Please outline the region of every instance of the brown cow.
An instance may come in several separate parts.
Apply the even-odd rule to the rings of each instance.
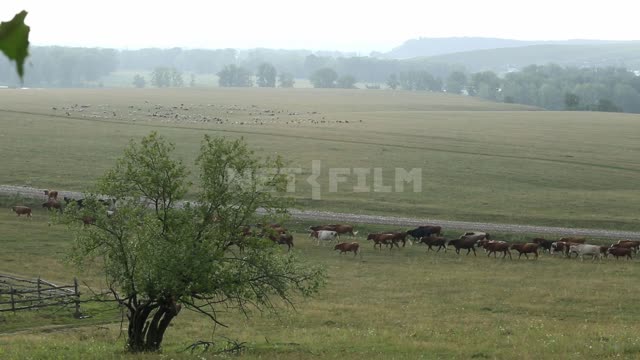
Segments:
[[[32,217],[32,210],[30,207],[24,206],[13,206],[11,209],[12,211],[16,213],[18,217],[22,215],[27,215],[25,216],[29,218]]]
[[[272,241],[276,241],[277,237],[287,232],[287,229],[283,227],[277,226],[269,226],[267,227],[263,227],[261,232],[260,237],[267,237],[271,239]],[[274,224],[272,225],[276,225],[278,224]]]
[[[293,237],[291,234],[285,233],[281,233],[277,238],[275,237],[270,237],[271,240],[279,244],[287,245],[288,247],[288,251],[290,251],[292,247],[294,247],[293,241]]]
[[[350,243],[343,242],[336,245],[335,244],[334,250],[340,250],[340,254],[342,254],[348,252],[353,252],[354,254],[354,258],[358,253],[359,249],[359,245],[358,242],[354,242]]]
[[[630,248],[616,247],[612,247],[608,249],[608,253],[613,255],[618,261],[619,257],[626,256],[628,260],[633,258],[632,257],[632,249]]]
[[[58,193],[58,191],[50,190],[44,190],[45,197],[46,195],[50,201],[52,199],[57,201]]]
[[[372,240],[374,243],[374,248],[379,245],[379,249],[381,252],[381,247],[384,243],[387,247],[390,243],[391,247],[390,250],[395,246],[399,247],[395,240],[394,239],[394,234],[374,233],[372,233],[368,235],[367,240]]]
[[[565,242],[577,244],[584,244],[586,240],[586,238],[584,237],[563,237],[558,240],[560,242]]]
[[[86,215],[88,216],[83,216],[81,219],[84,225],[91,225],[95,224],[96,220],[94,217],[90,216]]]
[[[502,252],[503,254],[503,258],[506,258],[507,253],[512,260],[512,256],[510,251],[509,250],[509,243],[508,243],[504,241],[496,241],[492,240],[486,242],[483,247],[487,250],[487,256],[490,257],[491,253],[493,253],[495,259],[497,256],[497,252]]]
[[[42,204],[42,207],[50,210],[55,209],[61,212],[62,212],[62,205],[58,201],[52,200],[50,200]]]
[[[640,247],[640,241],[628,240],[621,240],[616,243],[617,244],[612,244],[611,247],[631,248],[634,252],[637,252],[639,247]]]
[[[395,243],[396,241],[396,246],[400,247],[397,244],[398,242],[402,242],[404,248],[406,244],[407,232],[391,232],[388,234],[392,234],[393,236],[393,240]]]
[[[539,246],[538,244],[530,243],[525,243],[523,244],[512,244],[510,248],[513,249],[517,250],[519,253],[519,258],[518,256],[519,260],[521,256],[523,253],[528,260],[528,253],[532,253],[534,254],[536,259],[538,258],[538,251],[537,251]]]
[[[474,238],[476,237],[468,238],[464,238],[464,235],[462,239],[449,240],[448,245],[453,245],[457,254],[460,254],[460,249],[467,249],[468,251],[466,255],[470,255],[469,254],[473,249],[474,256],[478,256],[476,254],[475,248],[476,244],[479,239]]]
[[[419,242],[424,244],[428,246],[428,247],[427,251],[432,250],[432,246],[438,246],[438,248],[436,252],[439,252],[442,248],[446,253],[447,249],[447,244],[448,240],[446,238],[442,237],[436,237],[426,236],[421,238],[420,238]]]
[[[245,242],[247,237],[252,237],[257,236],[251,226],[246,225],[239,228],[240,232],[239,236],[231,238],[233,240],[229,240],[225,246],[225,249],[235,244],[238,248],[240,253],[244,253],[244,248]]]

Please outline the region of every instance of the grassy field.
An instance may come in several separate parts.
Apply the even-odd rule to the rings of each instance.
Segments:
[[[264,155],[284,155],[292,167],[302,169],[296,180],[296,196],[300,207],[325,210],[461,220],[640,230],[637,204],[640,200],[637,182],[639,171],[640,116],[628,114],[535,111],[528,107],[488,102],[473,98],[441,94],[375,90],[277,89],[182,89],[2,90],[0,100],[0,183],[83,191],[115,161],[130,138],[140,138],[155,129],[176,143],[178,155],[191,167],[204,134],[246,138],[253,149]],[[394,185],[396,168],[421,170],[421,192],[413,193],[413,184],[407,183],[403,192],[374,191],[372,177],[375,168],[382,169],[382,185]],[[313,200],[308,178],[314,160],[320,160],[321,200]],[[333,193],[329,191],[329,168],[346,168],[349,174]],[[353,192],[357,180],[354,168],[367,168],[366,192]]]
[[[213,329],[212,324],[183,311],[167,332],[162,358],[183,359],[213,358],[205,353],[184,351],[187,346],[198,340],[220,340],[221,335],[247,343],[240,359],[299,359],[303,358],[354,359],[438,359],[443,358],[476,359],[567,359],[638,358],[640,354],[640,311],[633,305],[640,294],[640,288],[633,286],[640,273],[637,261],[607,260],[597,263],[543,256],[538,261],[489,259],[481,252],[477,257],[444,253],[426,253],[424,247],[417,245],[400,249],[376,251],[361,235],[357,239],[363,247],[362,256],[340,255],[327,245],[316,247],[302,232],[308,223],[289,223],[289,227],[296,230],[294,253],[311,263],[324,264],[329,276],[327,287],[314,299],[297,303],[297,310],[289,309],[278,315],[257,313],[248,319],[234,312],[222,313],[222,320],[230,327]],[[0,359],[58,359],[159,358],[155,355],[125,356],[123,352],[124,337],[120,333],[120,316],[117,310],[106,305],[84,304],[83,311],[93,317],[82,320],[72,319],[72,310],[11,313],[0,313]],[[65,264],[64,255],[71,239],[62,227],[48,225],[48,215],[37,209],[31,221],[7,212],[0,212],[1,243],[0,273],[16,273],[66,283],[74,276],[98,289],[104,284],[100,275],[91,270],[80,273]],[[498,234],[497,238],[513,241],[520,241],[535,235],[517,236]],[[359,226],[361,233],[383,229],[378,226]],[[3,205],[12,200],[4,198]]]

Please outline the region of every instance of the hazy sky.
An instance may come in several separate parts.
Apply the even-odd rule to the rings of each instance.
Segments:
[[[163,1],[111,0],[107,1],[75,0],[40,0],[14,1],[0,0],[0,19],[6,21],[19,11],[25,9],[30,12],[26,19],[31,28],[31,40],[33,45],[56,45],[124,48],[135,49],[145,47],[222,48],[253,48],[257,47],[298,49],[356,51],[366,55],[372,50],[387,51],[408,39],[423,37],[475,36],[508,38],[526,40],[601,39],[610,40],[640,40],[640,29],[637,25],[640,3],[635,0],[584,1],[562,0],[453,0],[421,1],[397,0],[391,1],[331,0],[315,1],[295,0],[245,1],[241,0],[205,1],[186,0],[176,1]]]

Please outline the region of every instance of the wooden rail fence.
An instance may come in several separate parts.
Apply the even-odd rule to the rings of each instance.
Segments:
[[[80,311],[80,294],[77,280],[75,277],[73,285],[57,285],[39,278],[35,279],[26,279],[13,276],[5,275],[0,274],[0,312],[28,310],[57,306],[61,307],[74,306],[75,310],[74,317],[79,318],[83,317]]]

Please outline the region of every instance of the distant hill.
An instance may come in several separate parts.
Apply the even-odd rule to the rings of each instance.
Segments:
[[[564,66],[595,67],[622,66],[630,70],[640,70],[640,41],[635,42],[576,45],[537,45],[462,52],[443,55],[426,57],[413,60],[440,63],[446,63],[464,66],[468,72],[475,72],[488,70],[501,73],[520,69],[528,65],[535,64],[542,65],[553,63]]]
[[[596,40],[584,40],[580,39],[561,41],[525,41],[509,39],[474,37],[452,37],[448,38],[421,38],[409,40],[387,53],[379,54],[380,58],[405,59],[419,57],[427,57],[453,53],[490,49],[508,48],[529,46],[536,45],[595,45],[621,43],[616,41]]]

